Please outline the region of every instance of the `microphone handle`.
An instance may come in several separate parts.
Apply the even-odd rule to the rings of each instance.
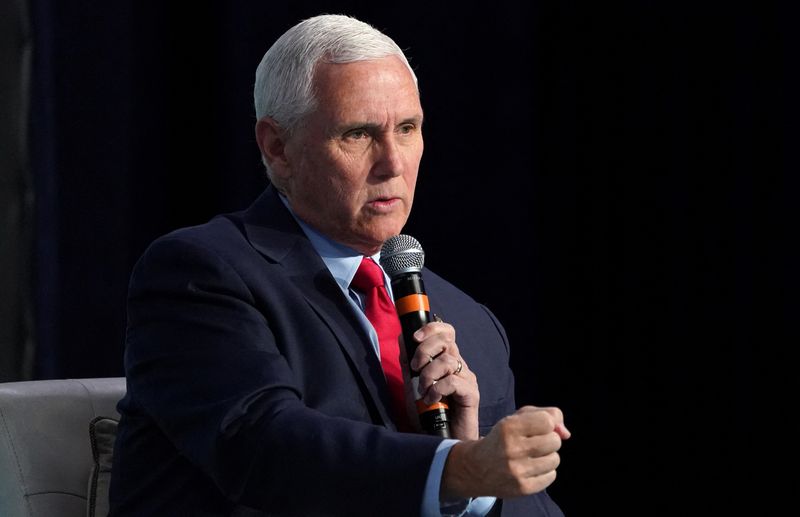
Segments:
[[[412,272],[399,275],[392,279],[392,288],[396,307],[401,325],[403,339],[408,359],[412,358],[418,345],[412,334],[432,320],[428,299],[420,273]],[[427,434],[449,438],[450,432],[447,397],[431,405],[424,404],[421,399],[416,401],[416,407],[422,428]],[[411,378],[414,393],[416,396],[419,378],[417,373],[412,371]]]

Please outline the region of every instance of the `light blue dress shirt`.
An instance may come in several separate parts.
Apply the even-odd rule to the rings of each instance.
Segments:
[[[363,255],[352,249],[329,239],[318,232],[296,216],[289,205],[288,200],[281,194],[280,199],[298,223],[325,264],[352,306],[362,326],[368,333],[376,355],[380,358],[380,349],[377,335],[364,310],[364,304],[361,296],[349,287],[362,260]],[[423,495],[421,514],[424,517],[462,516],[467,517],[483,517],[489,512],[495,501],[495,497],[482,497],[445,504],[439,502],[440,482],[447,457],[451,448],[458,440],[446,439],[441,442],[436,451],[428,474]],[[392,299],[391,282],[384,271],[384,284]],[[380,267],[380,252],[371,257]]]

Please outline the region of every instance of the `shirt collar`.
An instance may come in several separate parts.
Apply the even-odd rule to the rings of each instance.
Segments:
[[[295,214],[285,196],[280,194],[280,199],[300,226],[342,290],[346,292],[362,261],[363,255],[349,247],[330,239],[306,223]],[[380,266],[380,251],[370,257]],[[384,271],[384,284],[389,285]]]

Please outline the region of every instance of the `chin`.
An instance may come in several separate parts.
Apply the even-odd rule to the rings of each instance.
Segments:
[[[361,242],[373,248],[379,249],[387,239],[399,234],[403,229],[406,218],[402,218],[402,221],[395,220],[391,221],[383,220],[379,224],[375,224],[365,227],[361,227],[359,231],[355,231],[353,235],[358,235]]]
[[[394,232],[388,233],[382,232],[380,233],[371,233],[367,235],[362,234],[359,240],[359,246],[353,248],[367,255],[372,255],[380,250],[384,242],[395,235],[396,235],[400,232]]]
[[[402,226],[388,230],[387,231],[380,233],[380,237],[378,239],[382,245],[388,239],[401,233],[403,227]]]

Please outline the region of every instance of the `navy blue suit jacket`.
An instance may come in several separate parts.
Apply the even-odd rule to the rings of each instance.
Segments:
[[[270,186],[247,211],[217,217],[205,225],[179,230],[156,240],[137,263],[130,282],[125,360],[128,393],[119,405],[121,419],[115,449],[111,488],[112,515],[249,515],[254,508],[268,515],[413,516],[419,513],[424,485],[439,438],[397,432],[390,418],[388,392],[377,356],[341,290],[303,233]],[[432,309],[455,327],[460,351],[478,379],[481,394],[480,429],[485,434],[498,419],[514,411],[513,377],[508,365],[508,346],[504,331],[491,312],[427,269],[423,274]],[[545,492],[536,496],[504,501],[503,515],[562,515]]]

